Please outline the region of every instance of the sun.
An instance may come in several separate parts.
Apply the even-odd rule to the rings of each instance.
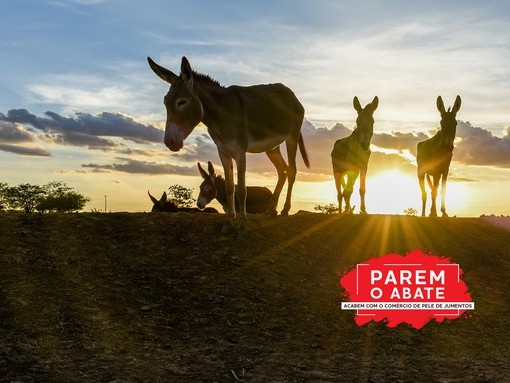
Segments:
[[[421,194],[417,177],[397,170],[390,170],[379,173],[373,174],[368,173],[367,178],[365,199],[368,214],[404,214],[405,209],[414,208],[421,215]],[[464,182],[447,181],[446,208],[449,215],[464,215],[470,201],[470,191]],[[322,204],[337,203],[336,190],[333,180],[316,184],[306,191],[314,196],[314,201]],[[351,205],[355,206],[355,213],[359,212],[360,201],[359,192],[359,178],[358,176],[351,199]],[[430,209],[430,189],[427,184],[427,202],[426,213],[428,216]],[[441,201],[440,188],[436,202],[439,212]]]
[[[410,208],[415,208],[421,215],[421,192],[417,177],[410,174],[403,173],[397,170],[381,172],[372,178],[367,178],[367,191],[366,200],[367,206],[370,206],[373,213],[394,214],[402,214],[405,209]],[[461,215],[467,207],[470,193],[468,187],[462,182],[448,181],[446,187],[446,210],[451,215]],[[426,213],[428,216],[431,204],[430,188],[426,185],[427,197]],[[439,212],[441,201],[441,187],[439,187],[436,203]]]

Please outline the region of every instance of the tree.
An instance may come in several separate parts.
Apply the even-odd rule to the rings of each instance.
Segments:
[[[36,207],[37,210],[43,212],[51,211],[62,212],[66,212],[79,211],[91,200],[77,192],[71,187],[67,186],[64,182],[57,181],[53,181],[43,186],[45,193],[44,197]]]
[[[71,187],[67,186],[64,182],[56,181],[52,181],[42,187],[38,185],[34,185],[26,183],[11,187],[4,183],[0,183],[0,205],[4,208],[17,209],[21,209],[28,213],[35,211],[44,212],[52,211],[61,212],[68,212],[81,210],[90,199],[77,192]]]
[[[5,191],[5,198],[10,208],[17,209],[23,209],[26,213],[30,213],[34,211],[37,205],[41,202],[44,197],[45,193],[44,189],[40,186],[26,183],[11,187],[7,187]]]
[[[174,200],[179,207],[191,207],[195,204],[195,200],[192,195],[193,193],[193,189],[186,188],[180,185],[176,184],[169,187],[169,192],[170,200]]]
[[[314,206],[314,210],[321,212],[319,213],[328,214],[333,214],[338,212],[339,208],[337,204],[330,203],[328,204],[322,205],[318,204]]]
[[[6,183],[1,183],[0,181],[0,211],[6,209],[7,207],[6,190],[7,192],[8,184]]]

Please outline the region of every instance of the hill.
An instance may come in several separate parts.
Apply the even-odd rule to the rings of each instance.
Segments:
[[[506,231],[478,218],[426,218],[395,216],[332,216],[309,214],[272,218],[252,216],[246,231],[236,239],[219,236],[224,216],[217,214],[142,214],[125,213],[87,214],[5,214],[0,217],[0,381],[17,382],[251,382],[502,382],[510,376],[510,347],[508,281],[510,273],[510,237]],[[461,265],[477,311],[471,316],[440,323],[430,322],[420,331],[404,324],[392,329],[379,322],[357,327],[351,311],[340,311],[341,291],[338,283],[342,273],[358,262],[389,253],[403,254],[415,249],[448,257]]]

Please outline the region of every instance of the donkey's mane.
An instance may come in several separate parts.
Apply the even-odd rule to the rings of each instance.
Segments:
[[[200,81],[200,80],[208,82],[218,86],[221,86],[221,84],[216,80],[211,77],[211,76],[192,70],[193,74],[193,78]]]

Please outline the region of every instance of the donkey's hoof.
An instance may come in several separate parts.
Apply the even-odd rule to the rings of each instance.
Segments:
[[[281,216],[288,216],[289,214],[289,212],[285,210],[284,210],[280,212]]]
[[[368,214],[366,210],[361,210],[359,214],[362,215],[367,215]]]

